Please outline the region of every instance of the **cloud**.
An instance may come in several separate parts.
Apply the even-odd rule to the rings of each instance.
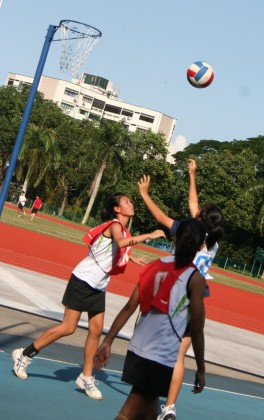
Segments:
[[[174,157],[173,159],[172,155],[179,151],[181,151],[185,149],[187,147],[188,143],[187,138],[182,135],[178,135],[170,144],[168,150],[167,161],[171,163],[174,163]]]

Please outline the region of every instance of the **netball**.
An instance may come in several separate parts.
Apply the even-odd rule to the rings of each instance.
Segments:
[[[214,78],[214,72],[212,66],[206,62],[202,61],[199,61],[192,63],[189,67],[187,71],[187,78],[189,82],[193,87],[200,88],[204,88],[210,85],[212,82]]]

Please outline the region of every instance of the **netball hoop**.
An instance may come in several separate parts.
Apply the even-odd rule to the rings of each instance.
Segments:
[[[96,44],[99,40],[102,35],[101,31],[87,24],[75,21],[66,20],[62,20],[59,25],[61,38],[61,42],[62,48],[60,60],[60,70],[62,73],[66,73],[70,74],[73,78],[78,78],[78,73],[83,63],[84,63],[92,49]]]

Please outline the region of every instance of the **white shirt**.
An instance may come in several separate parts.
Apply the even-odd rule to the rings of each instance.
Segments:
[[[103,291],[105,291],[108,284],[110,280],[110,275],[107,273],[110,272],[113,267],[113,262],[117,254],[118,247],[115,241],[111,238],[104,236],[102,233],[93,243],[89,250],[88,256],[85,258],[74,268],[73,273],[77,278],[84,281],[94,288]]]
[[[26,200],[26,199],[25,195],[20,195],[19,198],[19,204],[20,202],[22,206],[25,206]]]
[[[193,261],[193,262],[197,267],[201,274],[202,274],[205,278],[208,271],[211,266],[217,252],[218,248],[218,244],[216,242],[215,244],[209,251],[206,246],[200,251],[198,252],[197,253]]]

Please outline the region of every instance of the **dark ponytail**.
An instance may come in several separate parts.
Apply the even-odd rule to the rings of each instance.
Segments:
[[[200,212],[200,217],[202,222],[205,226],[207,234],[206,241],[207,250],[211,248],[218,242],[223,238],[224,234],[224,218],[222,213],[219,207],[213,204],[208,204],[202,208]]]
[[[177,229],[176,238],[175,264],[176,268],[181,268],[185,266],[190,264],[193,260],[196,254],[199,250],[201,245],[204,243],[206,235],[206,230],[204,225],[196,219],[192,218],[181,222]]]

